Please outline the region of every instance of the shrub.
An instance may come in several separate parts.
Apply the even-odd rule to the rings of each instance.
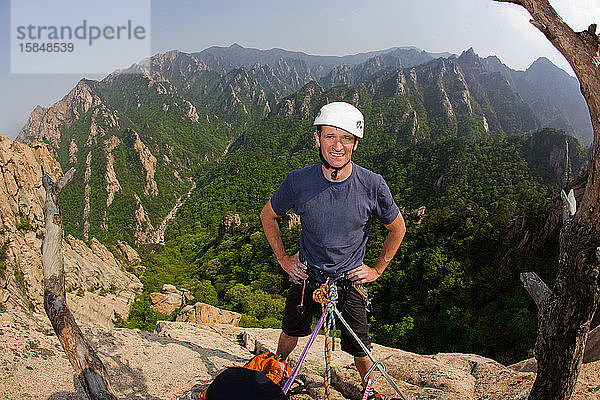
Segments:
[[[34,231],[35,229],[31,224],[29,220],[25,218],[21,217],[19,222],[16,227],[17,227],[18,230],[25,231]]]

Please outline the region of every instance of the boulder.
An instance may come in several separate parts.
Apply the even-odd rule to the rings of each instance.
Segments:
[[[180,307],[181,307],[181,295],[167,294],[154,292],[150,294],[151,308],[160,313],[169,315]]]
[[[189,322],[198,324],[211,323],[230,324],[228,325],[239,326],[239,322],[241,318],[241,314],[234,312],[217,308],[208,304],[198,302],[193,307],[191,305],[184,307],[176,318],[176,321],[181,322]]]
[[[179,290],[173,284],[164,284],[161,293],[155,292],[150,294],[151,307],[158,312],[169,315],[189,302],[193,300],[193,296],[189,290],[183,289]]]
[[[174,285],[168,284],[164,284],[162,288],[162,293],[169,294],[174,294],[181,295],[181,293]]]

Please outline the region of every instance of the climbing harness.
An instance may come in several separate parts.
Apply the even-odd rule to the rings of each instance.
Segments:
[[[366,309],[368,314],[371,310],[371,300],[368,295],[368,292],[365,286],[361,284],[353,284],[353,286],[365,301]]]

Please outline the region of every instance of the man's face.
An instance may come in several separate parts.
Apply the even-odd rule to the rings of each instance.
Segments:
[[[341,129],[326,125],[321,127],[321,134],[315,133],[316,144],[320,149],[323,156],[330,165],[335,168],[340,168],[347,164],[351,160],[352,152],[356,149],[358,142],[353,135]]]

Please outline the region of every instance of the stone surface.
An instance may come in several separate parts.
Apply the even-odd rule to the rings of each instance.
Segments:
[[[190,305],[183,308],[177,317],[175,321],[197,323],[217,323],[228,324],[238,326],[241,318],[241,314],[234,312],[220,309],[208,304],[198,302],[192,306]]]
[[[123,241],[117,240],[117,246],[118,250],[122,253],[124,260],[130,265],[134,265],[140,263],[141,259],[137,251],[132,248],[129,244]]]
[[[120,399],[192,400],[226,367],[243,365],[254,356],[239,340],[244,335],[272,350],[276,347],[279,330],[273,329],[243,328],[221,324],[196,324],[162,321],[157,324],[156,333],[125,329],[108,329],[84,323],[80,324],[86,337],[95,348],[106,367],[113,387]],[[484,400],[525,399],[536,374],[517,372],[494,361],[477,355],[461,354],[442,354],[424,356],[375,345],[373,355],[386,364],[387,370],[408,399],[453,400],[473,399]],[[0,338],[6,351],[0,352],[0,399],[86,400],[85,394],[74,381],[73,370],[44,314],[30,314],[16,310],[0,313]],[[299,376],[304,392],[290,397],[294,400],[323,399],[324,345],[323,336],[319,334],[301,368]],[[332,357],[333,375],[333,399],[360,399],[360,387],[358,375],[352,364],[352,357],[340,351],[337,345]],[[584,363],[573,397],[577,400],[589,400],[600,399],[600,362]],[[381,377],[375,384],[376,389],[389,399],[395,397],[392,387]],[[298,346],[290,356],[290,363],[293,368],[308,338],[301,338]]]
[[[160,293],[155,292],[150,294],[151,307],[158,312],[169,315],[181,307],[186,305],[190,301],[194,299],[191,292],[185,289],[178,290],[174,285],[168,284],[164,284],[162,288],[162,292]]]
[[[174,311],[181,307],[182,301],[181,295],[176,294],[172,294],[158,293],[150,293],[150,298],[151,306],[154,310],[163,314],[170,315]]]

